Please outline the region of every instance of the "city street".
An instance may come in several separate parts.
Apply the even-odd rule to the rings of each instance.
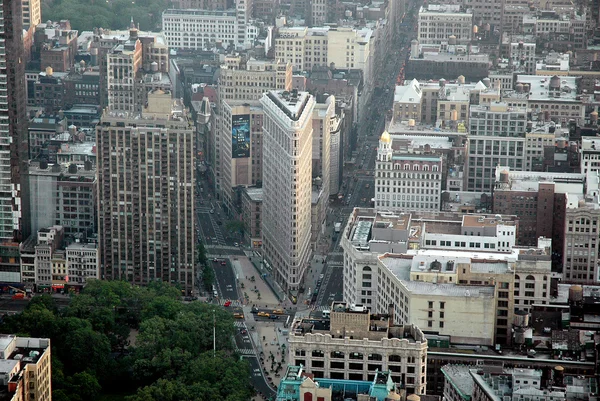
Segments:
[[[221,300],[226,301],[239,301],[239,297],[236,285],[236,277],[232,270],[229,259],[218,259],[217,261],[211,260],[212,265],[215,273],[216,282],[215,285]],[[224,266],[220,264],[225,261],[226,265]]]
[[[199,176],[197,203],[197,233],[199,240],[204,243],[215,272],[215,286],[219,296],[218,303],[225,306],[238,317],[243,316],[235,321],[236,333],[232,340],[238,353],[250,362],[252,383],[263,398],[273,397],[274,393],[270,383],[277,385],[278,375],[266,366],[266,354],[280,355],[285,339],[282,331],[294,317],[297,310],[305,313],[306,306],[281,303],[266,284],[265,280],[248,259],[242,247],[236,243],[235,234],[228,234],[226,227],[228,219],[210,189],[210,185]],[[356,137],[349,142],[358,144],[344,167],[340,199],[336,199],[330,203],[327,218],[326,240],[331,242],[329,249],[324,255],[316,254],[305,282],[305,292],[299,300],[308,302],[312,300],[312,308],[317,311],[329,309],[332,302],[343,300],[343,254],[340,245],[341,235],[333,232],[334,223],[342,223],[342,231],[354,207],[370,207],[375,188],[374,174],[379,137],[385,128],[388,112],[393,105],[394,85],[408,50],[404,47],[389,53],[380,71],[385,87],[375,90],[367,113],[356,129]],[[402,32],[393,48],[400,48],[401,37],[412,37],[412,33]],[[403,24],[404,30],[412,30],[413,23]],[[282,308],[281,312],[274,314],[274,310]]]
[[[403,76],[402,68],[409,51],[407,45],[414,34],[415,25],[413,20],[406,17],[393,47],[398,50],[389,53],[381,73],[385,86],[375,91],[372,101],[364,120],[360,122],[357,131],[357,139],[350,142],[358,144],[357,149],[353,149],[351,161],[345,165],[341,191],[342,199],[331,203],[328,220],[328,227],[337,222],[342,223],[341,231],[343,232],[348,218],[354,207],[370,207],[374,194],[375,178],[374,174],[379,137],[386,127],[387,112],[393,108],[394,91],[396,80]],[[332,301],[343,299],[343,255],[340,245],[341,235],[335,235],[322,272],[323,277],[314,307],[318,310],[329,309]],[[416,3],[411,7],[418,7]]]

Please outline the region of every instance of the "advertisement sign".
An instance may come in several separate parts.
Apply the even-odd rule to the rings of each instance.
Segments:
[[[244,115],[236,115],[232,116],[232,158],[245,158],[250,157],[250,116],[246,114]]]

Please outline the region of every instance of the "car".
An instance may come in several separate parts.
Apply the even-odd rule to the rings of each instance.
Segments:
[[[240,334],[244,335],[247,334],[247,330],[245,329],[240,329]]]
[[[234,246],[237,247],[240,245],[236,242],[234,242]]]
[[[222,262],[221,260],[221,264],[220,262],[221,266],[226,266],[226,262],[223,260]]]
[[[269,318],[270,316],[270,314],[265,312],[260,312],[256,315],[261,317],[265,317]]]
[[[280,315],[284,314],[284,310],[280,308],[278,309],[276,309],[272,311],[273,314]]]
[[[256,307],[252,307],[251,313],[254,314],[255,314],[259,313],[259,309]]]
[[[225,302],[224,305],[226,307],[232,306],[231,305],[232,302],[228,300],[228,301]]]
[[[218,258],[213,258],[213,262],[218,262]]]
[[[234,313],[233,316],[236,319],[244,319],[244,315],[241,313]]]
[[[280,319],[279,318],[279,316],[277,315],[271,315],[270,314],[269,319],[274,320]]]

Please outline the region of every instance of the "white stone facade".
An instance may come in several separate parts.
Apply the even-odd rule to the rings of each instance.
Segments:
[[[263,255],[268,268],[272,269],[273,276],[286,292],[292,293],[298,290],[300,283],[309,264],[311,253],[311,220],[313,113],[315,98],[306,92],[269,91],[261,100],[264,112],[263,135],[263,216],[262,224],[263,240]]]
[[[440,209],[440,198],[442,178],[442,157],[438,155],[395,152],[392,148],[392,137],[385,131],[380,140],[377,155],[375,177],[375,208],[379,210],[402,211],[436,211]]]

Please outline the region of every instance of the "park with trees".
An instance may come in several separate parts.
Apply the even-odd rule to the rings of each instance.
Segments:
[[[125,29],[129,26],[131,18],[134,18],[135,22],[140,25],[140,29],[154,31],[160,30],[162,12],[173,5],[169,0],[42,0],[42,11],[43,21],[52,20],[52,21],[69,20],[73,29],[81,31],[86,30],[90,31],[94,28]]]
[[[234,352],[231,338],[235,331],[232,315],[222,309],[200,301],[181,303],[181,291],[176,287],[160,282],[153,282],[146,287],[133,286],[127,282],[90,280],[81,293],[71,295],[69,305],[60,310],[50,295],[34,296],[22,313],[3,317],[0,327],[2,333],[51,339],[52,365],[52,396],[54,401],[126,401],[202,401],[207,400],[246,401],[252,398],[254,391],[250,383],[249,365]],[[216,353],[213,354],[213,326],[216,333]]]

